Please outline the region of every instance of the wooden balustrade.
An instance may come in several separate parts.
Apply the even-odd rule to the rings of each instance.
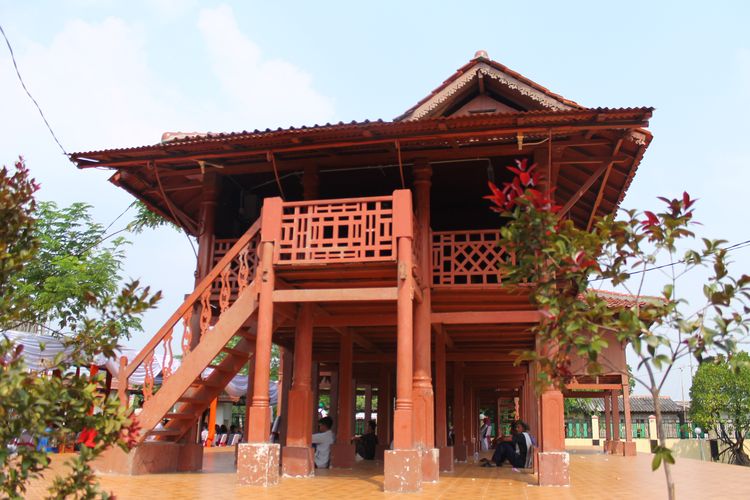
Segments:
[[[446,286],[459,285],[470,286],[501,285],[501,277],[499,269],[501,263],[514,262],[514,256],[500,247],[500,230],[476,230],[474,231],[453,231],[433,232],[432,239],[432,246],[433,286]]]
[[[393,235],[393,197],[387,196],[364,198],[294,202],[282,203],[281,238],[276,247],[274,263],[278,265],[342,263],[356,262],[395,261],[395,243]]]
[[[229,247],[224,249],[224,253],[209,273],[199,283],[194,290],[148,343],[120,373],[119,382],[122,387],[127,387],[128,379],[142,363],[146,373],[143,386],[144,399],[148,400],[154,395],[155,371],[155,361],[159,359],[156,349],[161,348],[161,378],[165,379],[172,375],[174,357],[172,348],[174,332],[180,321],[182,330],[181,344],[183,356],[189,353],[194,334],[192,320],[192,316],[196,311],[199,315],[200,336],[210,335],[210,326],[231,304],[238,294],[252,282],[258,262],[256,251],[260,238],[260,221],[256,221],[246,233]],[[212,293],[218,293],[218,314],[213,310]]]

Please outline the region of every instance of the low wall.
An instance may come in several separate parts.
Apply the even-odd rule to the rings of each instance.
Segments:
[[[673,452],[675,458],[682,458],[711,461],[710,441],[697,439],[667,439],[666,444]],[[572,438],[565,438],[565,444],[566,448],[597,448],[603,451],[603,440],[601,440],[599,446],[593,446],[592,439]],[[649,439],[632,439],[636,444],[636,450],[640,453],[651,453],[651,443]],[[746,443],[745,448],[750,455],[750,443]],[[720,461],[727,462],[727,457],[725,454]],[[724,448],[719,442],[720,450]]]

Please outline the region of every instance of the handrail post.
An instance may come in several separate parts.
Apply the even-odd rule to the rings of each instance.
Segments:
[[[118,382],[118,395],[121,406],[127,407],[128,401],[127,397],[128,377],[126,374],[128,360],[126,356],[121,356],[119,360]]]
[[[275,283],[273,262],[275,258],[275,243],[279,241],[281,234],[282,199],[276,197],[265,199],[262,213],[259,271],[256,276],[259,282],[259,292],[257,330],[255,354],[255,367],[254,390],[249,416],[250,420],[249,425],[248,441],[252,443],[262,443],[267,441],[270,431],[270,404],[269,385],[270,375],[269,371],[271,354],[274,309],[273,300],[273,294]]]

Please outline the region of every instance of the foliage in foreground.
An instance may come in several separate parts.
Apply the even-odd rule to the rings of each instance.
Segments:
[[[661,429],[660,392],[676,361],[686,355],[701,360],[716,353],[724,354],[733,368],[737,368],[737,341],[747,335],[750,322],[750,275],[732,276],[728,271],[727,251],[720,240],[702,240],[703,246],[680,253],[677,247],[694,238],[693,201],[687,193],[675,199],[659,198],[666,206],[659,212],[624,210],[620,219],[612,215],[595,219],[590,231],[577,227],[571,219],[562,217],[552,192],[543,186],[541,174],[524,160],[509,168],[514,179],[500,188],[490,184],[492,193],[487,197],[494,205],[493,209],[510,222],[501,229],[501,246],[516,257],[501,268],[506,283],[526,287],[543,317],[534,330],[544,350],[519,353],[518,362],[531,361],[538,364],[541,374],[538,381],[540,387],[563,384],[573,376],[571,368],[574,359],[583,359],[589,375],[615,371],[628,375],[622,367],[611,366],[600,356],[608,346],[608,337],[632,346],[638,360],[636,370],[645,369],[647,377],[633,376],[637,381],[649,390],[654,400],[657,428]],[[690,311],[688,302],[674,294],[678,278],[697,268],[704,268],[710,275],[701,288],[706,301]],[[614,309],[588,285],[593,280],[607,280],[614,286],[623,286],[634,298],[634,307]],[[649,298],[642,294],[649,269],[657,264],[668,263],[666,278],[659,297]],[[670,498],[674,498],[674,486],[669,465],[674,459],[660,431],[660,442],[655,452],[652,466],[656,470],[663,462]]]
[[[737,370],[733,370],[723,357],[702,363],[695,374],[690,392],[691,400],[690,416],[694,423],[706,430],[713,430],[725,447],[719,454],[729,454],[729,463],[750,466],[750,458],[744,449],[746,437],[750,435],[750,356],[745,352],[736,354],[735,359],[741,363]]]
[[[81,451],[69,461],[67,474],[55,479],[50,490],[50,498],[105,498],[110,495],[99,490],[89,462],[111,444],[128,449],[133,446],[138,432],[137,421],[114,399],[109,399],[100,391],[101,377],[87,372],[76,374],[76,367],[88,365],[97,353],[111,354],[120,338],[127,337],[130,327],[138,322],[138,317],[159,300],[159,296],[133,281],[118,292],[110,287],[93,288],[81,294],[73,293],[81,302],[74,300],[63,305],[45,301],[36,313],[59,314],[73,334],[64,338],[69,353],[59,355],[44,373],[29,372],[23,358],[23,348],[0,333],[0,423],[0,497],[23,498],[28,482],[50,466],[46,449],[35,447],[41,438],[63,443],[76,439]],[[33,309],[43,288],[38,282],[36,292],[30,293],[32,282],[19,281],[19,276],[31,269],[45,270],[42,263],[32,262],[39,257],[40,242],[34,193],[37,187],[20,159],[13,172],[6,168],[0,169],[0,325],[12,325],[29,320],[27,309]],[[61,268],[70,270],[65,263]]]

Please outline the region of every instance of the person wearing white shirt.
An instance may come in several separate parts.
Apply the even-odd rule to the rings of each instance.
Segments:
[[[312,434],[312,443],[315,447],[315,453],[314,460],[316,468],[329,468],[330,452],[331,445],[335,442],[335,438],[331,429],[333,425],[333,420],[329,417],[325,416],[318,421],[320,432]]]

